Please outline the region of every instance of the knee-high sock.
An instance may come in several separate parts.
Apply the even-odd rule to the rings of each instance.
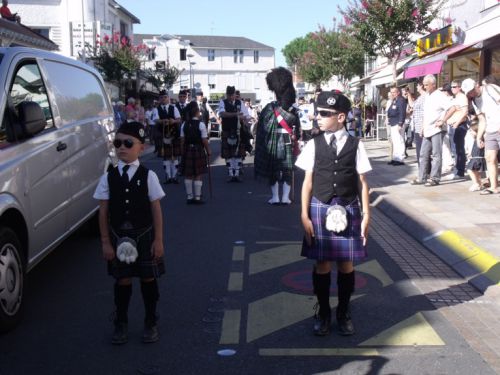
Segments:
[[[194,183],[194,193],[195,199],[199,200],[201,196],[202,184],[204,183],[200,180],[195,180]]]
[[[239,176],[241,167],[241,158],[234,158],[234,174],[235,176]]]
[[[337,278],[338,292],[338,299],[339,301],[337,309],[337,318],[341,318],[345,316],[349,309],[349,305],[351,296],[354,291],[355,281],[355,272],[353,271],[349,273],[344,273],[338,272]]]
[[[331,276],[331,272],[324,274],[316,274],[317,280],[317,295],[319,306],[319,314],[321,317],[325,317],[330,314],[330,305],[329,300],[330,294]]]
[[[192,199],[193,197],[193,180],[189,179],[186,178],[184,181],[187,197],[188,199]]]
[[[141,289],[145,310],[145,322],[152,324],[156,323],[156,308],[159,297],[159,293],[158,286],[156,278],[155,280],[148,282],[141,281]]]
[[[269,203],[279,203],[279,183],[277,182],[273,185],[271,185],[272,198],[269,201]]]
[[[163,161],[163,166],[166,174],[166,178],[169,179],[172,177],[171,170],[171,162],[170,160],[167,160]]]
[[[176,158],[172,163],[171,161],[171,172],[172,178],[176,178],[177,176],[177,170],[179,162]]]
[[[130,299],[132,292],[132,285],[119,285],[117,282],[114,286],[114,299],[116,310],[116,322],[124,323],[128,323],[128,310]]]
[[[226,165],[228,169],[228,175],[232,177],[233,176],[232,169],[233,171],[232,166],[232,159],[226,159]]]
[[[291,188],[291,187],[288,183],[284,182],[283,183],[283,189],[281,202],[284,203],[291,203],[289,196]]]

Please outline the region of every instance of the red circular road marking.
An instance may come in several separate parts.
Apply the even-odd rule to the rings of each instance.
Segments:
[[[312,272],[309,268],[309,270],[305,270],[289,273],[282,277],[281,281],[285,285],[300,292],[307,293],[311,294],[313,290],[312,285]],[[367,279],[359,272],[356,272],[355,277],[355,285],[356,289],[359,289],[365,287],[367,283]],[[335,280],[336,280],[336,273],[332,272],[332,281],[330,291],[336,291],[337,287]]]

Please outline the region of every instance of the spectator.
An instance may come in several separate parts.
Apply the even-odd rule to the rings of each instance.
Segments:
[[[401,96],[399,88],[393,86],[390,91],[391,93],[392,101],[390,106],[387,111],[388,123],[391,129],[392,159],[388,164],[395,166],[404,165],[403,161],[405,148],[404,141],[404,125],[406,114],[406,100]]]
[[[125,107],[126,119],[129,122],[134,121],[138,121],[138,115],[136,109],[136,102],[135,98],[131,97],[129,97],[127,101],[127,106]]]
[[[444,118],[445,124],[444,126],[445,132],[443,139],[442,154],[442,173],[444,174],[452,172],[455,164],[453,158],[454,151],[454,147],[452,143],[453,133],[454,135],[454,129],[448,129],[450,128],[446,123],[446,118]],[[446,95],[451,103],[453,98],[453,94],[451,90],[451,84],[445,84],[440,90]],[[450,177],[454,177],[451,174]]]
[[[486,169],[486,161],[484,157],[484,148],[479,148],[477,144],[477,138],[478,124],[479,122],[476,116],[472,116],[470,123],[470,127],[465,138],[465,149],[467,153],[468,160],[467,169],[468,174],[473,182],[469,189],[471,192],[483,190],[484,188],[482,181],[482,174]]]
[[[8,6],[8,0],[2,0],[2,7],[0,7],[0,13],[1,17],[10,21],[21,23],[21,19],[20,16],[16,13],[11,13],[11,12]]]
[[[500,87],[491,83],[480,85],[474,80],[469,78],[463,81],[461,87],[464,93],[472,103],[475,111],[478,116],[479,123],[476,141],[478,148],[485,148],[485,156],[490,184],[490,188],[482,191],[481,195],[495,194],[499,194],[498,185],[498,164],[497,157],[500,144]]]
[[[114,107],[114,109],[115,123],[118,128],[125,122],[126,122],[126,116],[124,110],[124,104],[122,101],[118,101]]]
[[[425,91],[422,80],[417,83],[417,91],[419,95],[412,103],[412,124],[414,136],[416,151],[416,155],[418,164],[420,165],[420,153],[422,142],[423,120],[424,113]]]

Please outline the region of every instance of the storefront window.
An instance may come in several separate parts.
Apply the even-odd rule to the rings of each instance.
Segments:
[[[448,64],[446,64],[450,66],[450,79],[445,82],[449,82],[452,80],[456,80],[461,81],[467,78],[471,78],[477,80],[479,79],[480,65],[480,52],[473,52],[468,54],[448,60]]]
[[[496,49],[491,51],[491,67],[490,74],[491,74],[498,80],[500,80],[500,49]]]

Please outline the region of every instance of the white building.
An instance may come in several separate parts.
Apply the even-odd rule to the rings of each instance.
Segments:
[[[176,95],[180,89],[194,88],[198,91],[202,90],[205,96],[211,99],[217,99],[225,95],[226,86],[231,85],[241,92],[242,97],[250,97],[263,103],[273,100],[273,95],[267,88],[265,77],[268,71],[275,67],[275,53],[274,48],[243,37],[190,35],[169,35],[135,34],[134,39],[134,45],[144,44],[151,48],[155,48],[154,60],[146,62],[146,67],[152,68],[166,64],[177,68],[182,72],[179,81],[175,83],[171,90]]]
[[[107,35],[111,36],[114,32],[118,32],[123,36],[132,37],[134,24],[140,23],[140,20],[124,8],[117,2],[113,0],[46,0],[42,1],[30,0],[9,0],[9,7],[12,12],[18,12],[22,19],[22,23],[44,36],[50,39],[60,47],[58,52],[66,56],[78,57],[84,43],[94,46],[97,36],[103,37]],[[86,25],[82,36],[82,24]]]

